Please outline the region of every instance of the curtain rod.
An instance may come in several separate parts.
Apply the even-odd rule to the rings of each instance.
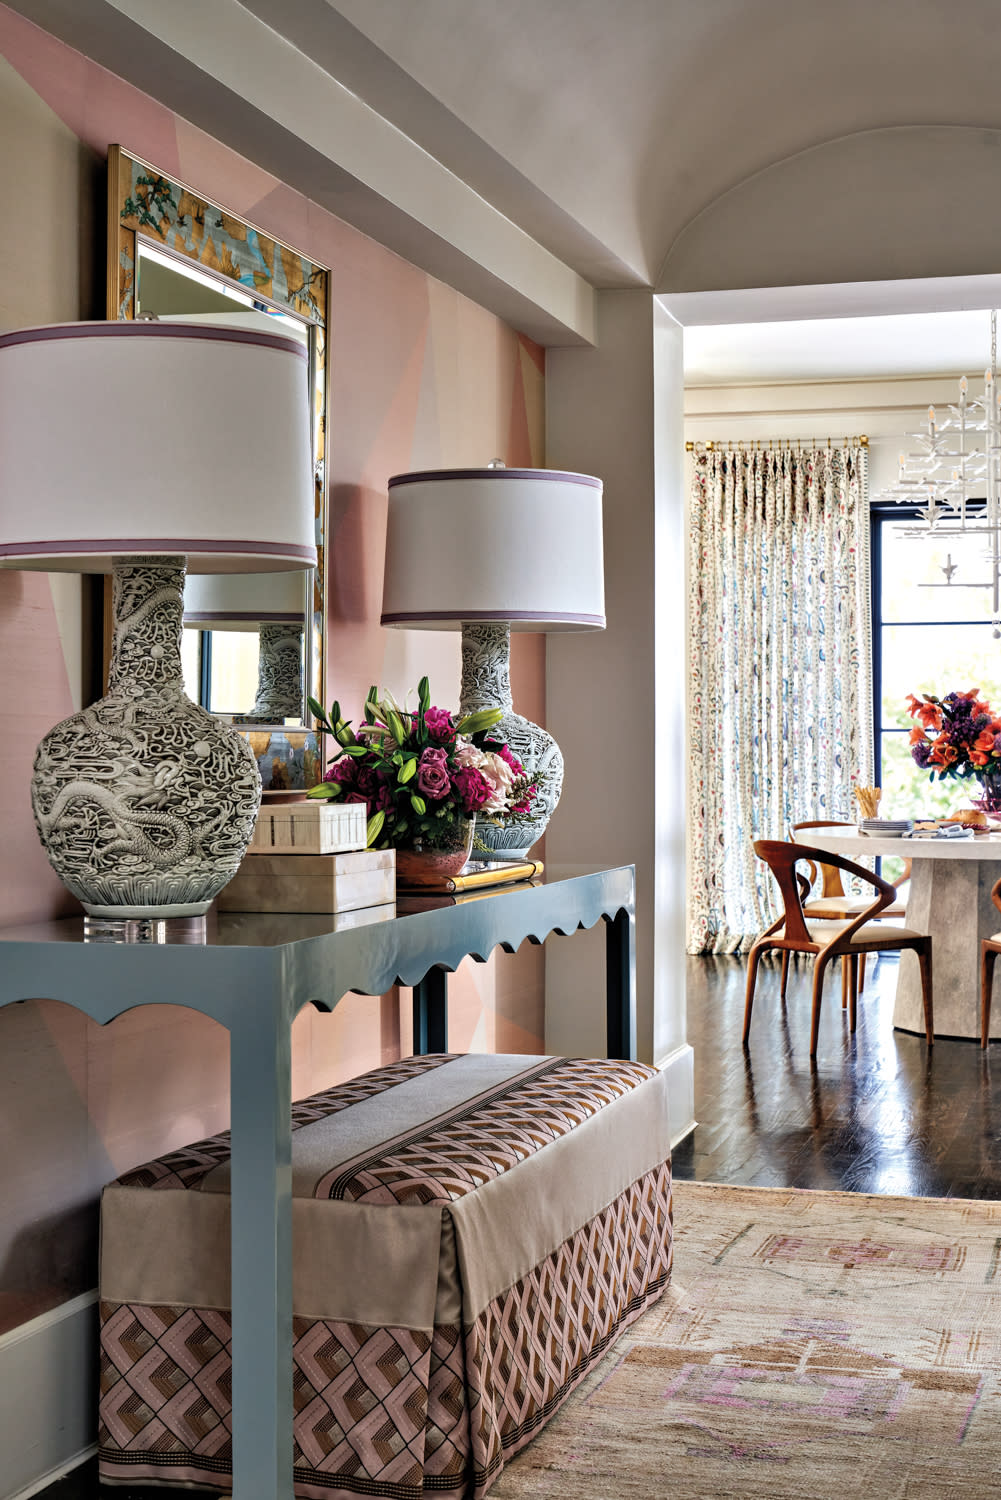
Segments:
[[[770,440],[748,439],[735,442],[728,440],[709,441],[697,444],[690,440],[685,443],[686,452],[692,452],[698,445],[708,452],[734,450],[762,451],[777,446],[780,452],[784,444],[790,451],[794,445],[801,451],[804,442],[817,446],[817,439],[774,439]],[[843,447],[855,444],[867,449],[869,445],[869,435],[863,434],[856,437],[843,439]],[[827,437],[827,447],[832,448],[831,437]]]

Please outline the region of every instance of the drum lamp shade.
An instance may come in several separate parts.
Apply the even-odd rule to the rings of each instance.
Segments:
[[[300,572],[242,574],[199,574],[188,578],[185,588],[184,627],[206,630],[254,631],[264,624],[304,625],[308,610],[306,573]]]
[[[312,567],[316,561],[306,353],[299,341],[277,334],[152,321],[61,324],[0,335],[0,566],[58,571],[108,572],[116,555],[184,555],[189,573],[271,572]]]
[[[460,629],[463,623],[502,622],[518,632],[604,629],[602,526],[602,481],[591,476],[550,470],[493,468],[416,472],[390,478],[382,617],[383,625],[434,630]]]

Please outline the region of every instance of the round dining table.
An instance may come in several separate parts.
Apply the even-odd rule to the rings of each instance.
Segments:
[[[934,1031],[937,1036],[980,1039],[980,939],[1001,932],[1001,914],[991,901],[991,888],[1001,876],[1001,832],[954,839],[915,834],[904,838],[867,835],[847,828],[805,830],[800,841],[818,849],[835,852],[856,862],[864,856],[900,857],[912,860],[905,925],[932,936]],[[924,1034],[917,956],[912,952],[901,952],[893,1017],[894,1028]],[[1001,1037],[1001,1003],[993,1008],[991,1036]]]

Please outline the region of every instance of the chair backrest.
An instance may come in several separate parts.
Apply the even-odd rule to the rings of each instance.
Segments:
[[[995,906],[1001,911],[1001,879],[998,879],[993,886],[991,892],[991,898]]]
[[[831,856],[825,852],[817,862],[821,874],[822,886],[821,894],[823,898],[843,899],[846,895],[838,868],[831,861]],[[791,825],[794,842],[800,831],[821,828],[837,828],[854,829],[855,825],[844,821],[829,819],[798,822]]]
[[[837,854],[792,842],[758,840],[753,843],[754,853],[768,864],[778,883],[784,906],[784,937],[792,943],[808,945],[813,943],[803,910],[801,888],[796,876],[796,866],[799,861],[807,861],[819,865],[829,862],[836,871],[859,877],[876,889],[872,906],[861,912],[846,933],[872,919],[894,900],[895,890],[890,883],[861,866]]]

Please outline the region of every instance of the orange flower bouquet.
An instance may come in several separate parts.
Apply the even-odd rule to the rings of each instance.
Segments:
[[[910,734],[911,755],[916,764],[929,772],[930,779],[978,779],[983,792],[976,805],[986,812],[1001,812],[1001,721],[976,688],[965,692],[951,692],[940,699],[930,694],[908,695],[907,706],[910,716],[918,721]]]

